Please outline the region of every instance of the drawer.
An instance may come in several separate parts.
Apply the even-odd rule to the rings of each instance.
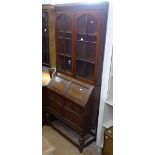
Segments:
[[[47,109],[50,110],[50,111],[55,113],[60,116],[63,116],[63,110],[64,112],[63,108],[64,107],[60,104],[56,102],[51,100],[52,101],[48,101],[47,104]]]
[[[68,100],[66,100],[65,104],[65,108],[69,109],[69,110],[74,112],[78,114],[76,115],[81,115],[82,113],[82,108],[75,103]]]
[[[64,104],[64,98],[62,96],[56,95],[58,94],[51,92],[53,91],[48,90],[48,92],[47,96],[48,100],[56,101],[57,102],[62,105]]]
[[[83,128],[83,124],[82,126],[83,123],[82,118],[79,116],[73,113],[65,108],[64,109],[64,119],[73,125],[74,127],[79,128]]]

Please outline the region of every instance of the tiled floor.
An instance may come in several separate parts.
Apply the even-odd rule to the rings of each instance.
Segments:
[[[95,142],[91,144],[87,147],[84,149],[82,153],[79,153],[79,151],[77,147],[76,147],[72,144],[66,139],[53,129],[49,126],[43,126],[43,136],[46,137],[46,138],[52,146],[53,145],[56,149],[56,155],[100,155],[102,154],[98,152],[98,149],[96,145],[95,146]]]

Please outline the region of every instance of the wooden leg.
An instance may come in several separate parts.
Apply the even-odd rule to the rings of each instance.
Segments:
[[[46,117],[46,124],[48,125],[50,121],[50,114],[47,112],[45,113]]]
[[[80,143],[79,149],[80,153],[83,151],[85,139],[84,140],[84,135],[82,135],[79,139],[79,145]]]

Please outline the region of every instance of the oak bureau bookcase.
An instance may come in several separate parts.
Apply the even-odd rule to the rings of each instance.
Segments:
[[[50,82],[47,87],[47,113],[51,114],[57,118],[60,122],[68,127],[68,130],[71,129],[75,131],[74,138],[69,135],[67,135],[67,131],[64,130],[60,131],[61,127],[55,121],[51,122],[52,126],[61,132],[65,137],[71,140],[74,144],[78,146],[80,151],[86,146],[96,139],[96,132],[98,113],[99,102],[100,98],[101,80],[102,71],[103,67],[104,51],[106,32],[107,19],[108,9],[108,2],[103,2],[101,3],[85,4],[77,3],[73,4],[55,5],[54,9],[55,11],[55,23],[56,57],[57,71],[56,75]],[[75,139],[77,136],[77,142]]]

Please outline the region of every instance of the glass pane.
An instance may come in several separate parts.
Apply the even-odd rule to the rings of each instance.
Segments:
[[[48,13],[46,12],[42,12],[42,24],[48,25]]]
[[[58,38],[57,41],[57,49],[58,53],[64,53],[65,41],[65,39],[63,38]]]
[[[96,46],[96,44],[94,43],[87,43],[86,46],[86,57],[88,61],[94,62],[95,60]]]
[[[71,32],[71,26],[72,28],[71,21],[71,17],[67,16],[64,17],[65,21],[65,32]]]
[[[93,64],[79,60],[76,60],[76,64],[77,62],[76,67],[76,75],[80,76],[81,77],[85,78],[89,80],[93,80],[94,76],[95,68],[95,64]]]
[[[85,41],[86,39],[86,35],[82,34],[77,34],[77,40],[81,41]]]
[[[49,53],[48,40],[48,13],[46,12],[42,12],[42,62],[45,64],[49,64],[49,58],[48,51]]]
[[[42,55],[42,62],[48,64],[49,64],[49,62],[48,53],[43,50]]]
[[[86,78],[90,80],[93,80],[94,77],[95,65],[90,63],[86,63],[85,72],[85,76],[84,74],[85,78]]]
[[[48,37],[44,36],[42,36],[42,49],[48,51]]]
[[[97,22],[96,18],[88,15],[87,18],[87,33],[90,34],[88,33],[92,34],[96,34],[97,28]]]
[[[72,38],[72,34],[70,32],[66,32],[65,35],[66,38],[70,38],[71,39]]]
[[[76,74],[79,76],[84,77],[84,67],[85,69],[84,65],[85,67],[85,62],[78,60],[76,60]]]
[[[61,16],[57,17],[56,22],[57,31],[64,31],[64,15],[59,15]]]
[[[86,46],[84,42],[79,42],[78,40],[77,45],[77,58],[85,59],[86,57],[86,51],[85,53]]]
[[[96,42],[96,36],[91,35],[87,35],[86,40],[92,42]]]
[[[65,70],[69,72],[71,72],[71,66],[72,62],[71,61],[71,57],[65,57]]]
[[[48,36],[48,26],[46,25],[42,25],[42,35],[44,36]]]
[[[71,56],[72,46],[71,48],[71,43],[72,43],[70,39],[65,39],[66,41],[65,45],[65,49],[66,55],[67,55]]]
[[[82,15],[84,16],[79,17],[77,23],[77,32],[80,33],[86,33],[87,26],[86,21],[86,17],[87,19],[86,15]]]
[[[65,37],[65,33],[63,32],[57,32],[58,37]]]
[[[58,55],[58,69],[63,70],[64,70],[64,56]]]
[[[42,62],[48,64],[49,63],[48,52],[48,37],[44,36],[42,36]]]

